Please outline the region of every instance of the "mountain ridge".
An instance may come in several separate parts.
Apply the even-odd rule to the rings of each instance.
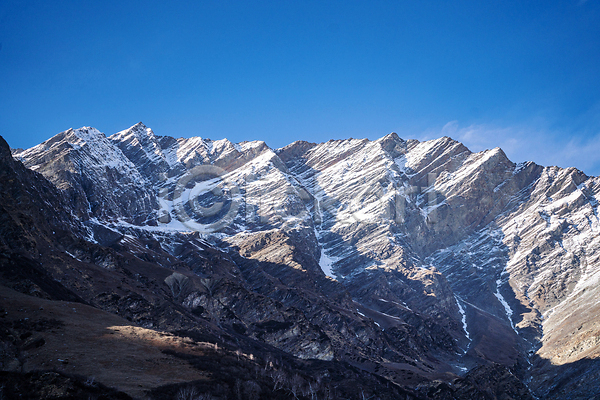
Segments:
[[[318,144],[298,141],[276,150],[259,141],[236,144],[223,140],[159,136],[140,123],[108,137],[92,128],[66,131],[31,149],[12,153],[30,168],[40,172],[67,195],[67,203],[98,239],[140,256],[135,246],[151,240],[158,251],[147,260],[183,259],[178,246],[186,247],[185,232],[200,232],[199,238],[228,256],[234,283],[226,297],[238,298],[242,286],[301,312],[292,320],[307,321],[298,347],[284,345],[279,335],[252,336],[301,357],[343,360],[410,388],[412,376],[449,381],[486,365],[504,365],[538,397],[573,392],[580,373],[556,385],[550,376],[561,377],[570,371],[553,366],[591,361],[592,380],[600,376],[594,360],[600,355],[595,317],[599,253],[597,205],[600,181],[577,170],[511,162],[500,148],[474,153],[449,136],[425,142],[401,139],[395,132],[373,141],[365,139],[334,140]],[[191,310],[201,307],[205,319],[218,322],[223,308],[201,292],[189,293],[181,305]],[[254,335],[246,316],[235,311],[225,324]],[[190,271],[213,285],[221,274],[203,260],[205,270],[195,267]],[[195,249],[185,259],[189,267],[204,257]],[[340,317],[349,326],[336,333],[331,328]],[[339,349],[364,335],[345,356]],[[250,295],[229,305],[256,304]],[[106,148],[110,157],[102,161],[97,153]],[[571,307],[581,310],[576,317],[568,315]],[[409,359],[421,359],[410,367]]]

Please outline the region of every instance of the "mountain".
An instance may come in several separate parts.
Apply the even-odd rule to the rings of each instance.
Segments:
[[[488,399],[587,399],[600,395],[599,267],[598,208],[600,181],[577,170],[511,162],[500,148],[474,153],[449,137],[423,142],[401,139],[395,132],[375,141],[350,139],[317,144],[299,141],[277,150],[264,143],[160,136],[140,123],[108,137],[94,128],[70,129],[28,150],[2,150],[2,232],[2,285],[52,303],[74,301],[112,318],[116,314],[131,333],[146,330],[147,344],[163,350],[165,371],[181,359],[197,370],[197,379],[145,382],[140,388],[123,383],[118,367],[101,382],[135,397],[146,395],[163,398],[204,393],[215,398],[343,398]],[[25,372],[57,367],[42,356],[23,356],[22,329],[9,317],[3,339],[17,361],[8,364]],[[81,356],[62,369],[66,373],[79,370],[93,376],[94,370]],[[133,339],[131,334],[119,337],[124,343]],[[63,315],[63,327],[73,323]]]

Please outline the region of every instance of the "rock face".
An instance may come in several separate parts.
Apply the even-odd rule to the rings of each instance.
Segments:
[[[580,382],[599,382],[600,333],[598,207],[600,180],[571,169],[512,163],[499,148],[473,154],[464,145],[446,137],[425,142],[401,139],[395,132],[375,141],[350,139],[320,143],[296,142],[275,151],[260,141],[235,144],[225,140],[158,136],[141,123],[108,137],[92,128],[70,129],[31,149],[14,151],[12,155],[56,186],[12,160],[6,147],[3,161],[18,173],[23,184],[37,189],[56,215],[44,232],[18,224],[6,225],[0,239],[35,261],[62,289],[44,289],[45,297],[69,296],[126,317],[140,326],[154,329],[198,331],[238,343],[259,343],[303,360],[320,360],[352,368],[401,387],[416,398],[589,398],[600,395],[599,386]],[[41,262],[35,246],[43,238],[59,260],[68,259],[74,273],[54,262]],[[68,239],[59,247],[48,232],[61,228]],[[40,218],[36,203],[30,207],[32,221]],[[18,211],[6,209],[4,215],[13,217]],[[14,200],[3,196],[2,206]]]
[[[70,129],[55,136],[39,145],[18,154],[27,166],[45,176],[67,195],[74,210],[81,219],[96,218],[105,221],[121,220],[132,223],[145,224],[152,220],[152,212],[157,206],[155,196],[149,191],[145,180],[134,165],[98,130],[87,126],[76,130]]]

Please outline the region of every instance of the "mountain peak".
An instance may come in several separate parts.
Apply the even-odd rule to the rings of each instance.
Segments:
[[[377,141],[385,151],[392,155],[394,158],[406,152],[407,145],[406,141],[399,137],[396,132],[391,132],[391,133],[377,140]]]
[[[392,132],[388,134],[381,138],[383,140],[389,139],[398,140],[402,140],[396,132]]]
[[[65,141],[72,145],[78,146],[82,146],[88,144],[96,144],[102,142],[106,140],[106,135],[95,128],[87,126],[83,126],[83,127],[75,129],[71,128],[66,131],[59,134],[54,137],[46,142],[50,143],[50,142],[54,143],[56,139],[60,141],[64,140]]]
[[[151,137],[155,137],[155,135],[151,128],[147,127],[146,125],[141,122],[139,122],[128,129],[130,130],[130,131],[139,133],[146,136]]]
[[[300,157],[313,147],[317,146],[317,144],[305,141],[300,140],[292,143],[276,150],[276,152],[281,159],[286,162],[294,158]]]
[[[116,133],[110,136],[110,140],[123,141],[130,140],[135,137],[141,142],[150,139],[155,140],[156,136],[153,131],[140,121],[138,123],[125,130]]]

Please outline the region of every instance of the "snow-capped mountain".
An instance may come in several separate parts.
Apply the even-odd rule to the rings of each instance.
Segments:
[[[99,131],[89,126],[78,129],[69,129],[38,145],[18,154],[19,159],[32,169],[48,177],[52,177],[51,181],[60,189],[66,192],[72,203],[73,209],[84,219],[95,217],[105,220],[113,220],[122,219],[132,223],[144,223],[148,221],[157,205],[155,196],[149,190],[148,184],[135,165]]]
[[[14,157],[52,182],[65,196],[67,206],[82,222],[80,238],[170,270],[185,268],[202,289],[188,289],[168,300],[221,329],[260,341],[300,358],[343,362],[400,386],[423,398],[480,398],[486,390],[499,398],[591,398],[600,392],[582,382],[599,382],[600,335],[598,207],[600,180],[576,170],[511,162],[500,148],[475,153],[448,137],[423,142],[401,139],[395,132],[375,141],[350,139],[317,144],[299,141],[277,150],[264,143],[159,136],[141,123],[108,137],[93,128],[70,129],[28,150],[13,152]],[[118,307],[90,288],[85,299],[110,311]],[[131,315],[134,321],[156,327],[161,317],[151,311],[144,318]],[[165,323],[164,328],[190,327],[184,319]],[[88,253],[73,246],[68,253],[81,260]]]

